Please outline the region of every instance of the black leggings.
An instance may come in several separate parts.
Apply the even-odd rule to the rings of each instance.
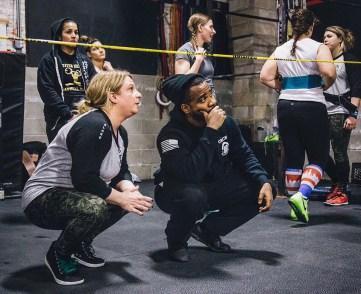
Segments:
[[[57,188],[53,188],[45,192],[31,202],[25,210],[25,214],[31,222],[44,229],[63,230],[56,243],[57,248],[61,251],[63,255],[71,255],[79,246],[82,241],[89,243],[99,234],[114,224],[127,213],[119,207],[114,205],[107,204],[104,199],[92,194],[80,192],[73,189]]]
[[[303,169],[305,158],[305,151],[310,164],[314,164],[319,166],[324,169],[328,160],[329,148],[329,130],[327,110],[324,104],[316,102],[293,101],[287,100],[279,100],[277,108],[277,112],[280,134],[285,150],[286,164],[286,168]]]
[[[330,155],[326,168],[326,172],[330,177],[333,183],[337,183],[341,186],[346,186],[348,183],[350,170],[348,152],[348,147],[350,139],[351,131],[344,128],[344,122],[348,115],[342,114],[334,114],[329,116],[330,130],[331,143],[334,154],[334,160]]]

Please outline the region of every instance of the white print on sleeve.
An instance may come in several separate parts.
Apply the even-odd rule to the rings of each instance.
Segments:
[[[163,141],[162,141],[160,145],[161,145],[162,153],[165,153],[172,150],[180,148],[179,147],[178,140],[174,139],[168,139]]]

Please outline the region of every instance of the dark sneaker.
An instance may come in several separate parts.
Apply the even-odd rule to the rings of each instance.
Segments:
[[[175,250],[173,249],[168,249],[168,255],[171,260],[178,262],[188,262],[190,259],[187,247],[183,247]]]
[[[91,244],[87,244],[86,242],[81,242],[81,245],[77,252],[75,252],[72,256],[78,263],[83,265],[87,267],[95,268],[96,267],[100,267],[104,266],[105,262],[105,260],[101,258],[95,256],[95,252]]]
[[[203,229],[202,228],[200,224],[196,224],[193,229],[191,233],[191,236],[198,241],[204,244],[212,251],[222,253],[228,253],[232,252],[231,246],[225,243],[221,240],[220,236],[212,234]]]
[[[187,243],[181,244],[171,244],[168,240],[168,255],[171,260],[178,262],[188,262],[190,259],[188,251],[188,247]]]
[[[70,258],[71,257],[65,258],[58,254],[53,243],[49,249],[45,258],[45,263],[48,268],[53,276],[55,282],[61,285],[76,285],[84,283],[84,278],[79,275],[77,267],[77,262]]]

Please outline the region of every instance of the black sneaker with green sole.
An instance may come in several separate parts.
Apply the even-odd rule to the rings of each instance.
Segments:
[[[70,257],[65,257],[60,255],[56,250],[55,246],[55,242],[53,242],[46,255],[45,259],[45,263],[52,275],[56,283],[63,285],[76,285],[84,283],[84,278],[81,276],[79,274],[77,266],[78,266],[77,262]]]

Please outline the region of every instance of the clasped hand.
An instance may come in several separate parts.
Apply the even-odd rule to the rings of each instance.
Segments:
[[[107,202],[119,206],[123,209],[128,212],[134,213],[141,216],[146,212],[148,212],[153,206],[153,199],[150,197],[142,195],[139,190],[138,186],[133,187],[135,188],[128,189],[124,191],[120,192],[114,189],[113,188],[112,192],[106,199]]]

